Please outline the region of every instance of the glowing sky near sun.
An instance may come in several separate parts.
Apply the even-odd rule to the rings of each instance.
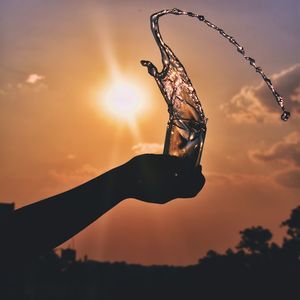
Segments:
[[[160,67],[160,56],[150,31],[149,14],[167,7],[176,7],[202,14],[234,36],[274,80],[279,92],[287,98],[287,108],[291,108],[293,116],[287,123],[280,122],[280,112],[266,87],[261,87],[261,80],[242,60],[238,53],[223,40],[204,26],[187,18],[167,17],[161,21],[161,30],[165,40],[174,50],[186,68],[209,119],[207,135],[202,160],[203,172],[208,180],[204,189],[194,200],[178,200],[161,207],[132,200],[125,201],[74,238],[80,256],[87,254],[94,259],[151,264],[192,264],[209,249],[224,250],[238,241],[238,232],[246,226],[257,225],[267,226],[276,234],[275,239],[280,237],[279,223],[288,216],[291,209],[300,203],[300,157],[299,114],[300,108],[299,5],[297,0],[154,1],[75,1],[5,0],[0,2],[0,193],[0,201],[14,201],[18,207],[66,190],[92,178],[140,153],[147,152],[161,152],[168,116],[166,105],[154,81],[140,64],[140,59],[148,59]],[[117,106],[135,113],[127,120],[119,122],[119,115],[112,115],[108,103],[115,101]],[[120,94],[128,94],[132,102],[123,103]]]

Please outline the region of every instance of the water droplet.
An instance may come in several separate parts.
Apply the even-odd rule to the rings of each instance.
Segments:
[[[245,53],[244,48],[242,46],[238,46],[237,49],[238,52],[244,55]]]
[[[281,116],[281,118],[283,121],[287,121],[290,117],[291,116],[290,112],[286,111],[285,110]]]
[[[246,57],[246,58],[252,66],[255,66],[255,59],[254,59],[250,57]]]
[[[204,21],[205,19],[206,18],[202,15],[200,15],[197,17],[200,21]]]
[[[178,15],[182,13],[182,11],[176,8],[173,8],[172,11],[173,14]]]
[[[269,85],[272,85],[272,81],[268,78],[265,78],[265,82]]]

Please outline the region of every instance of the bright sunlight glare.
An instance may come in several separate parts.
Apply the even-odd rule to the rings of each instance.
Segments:
[[[106,112],[112,117],[117,119],[119,121],[124,121],[130,123],[132,123],[136,121],[137,116],[143,112],[145,108],[146,102],[145,96],[143,95],[143,91],[138,83],[133,80],[123,78],[119,77],[120,78],[113,78],[111,82],[106,86],[103,87],[103,91],[101,97],[101,103]]]

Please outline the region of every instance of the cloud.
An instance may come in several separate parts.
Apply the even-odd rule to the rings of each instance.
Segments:
[[[206,184],[208,185],[208,184],[216,186],[243,186],[245,185],[252,186],[265,183],[268,179],[268,177],[264,175],[260,175],[242,174],[233,173],[231,174],[224,174],[213,172],[207,172],[206,171],[205,176],[207,180]]]
[[[34,74],[30,74],[26,80],[27,83],[34,84],[39,81],[45,79],[45,76],[40,75],[33,73]]]
[[[279,106],[275,103],[275,99],[270,90],[269,90],[264,82],[263,82],[257,86],[245,86],[241,88],[240,92],[235,95],[229,102],[221,106],[221,109],[232,119],[237,122],[256,123],[268,122],[269,123],[276,122],[279,118],[281,112]],[[271,76],[272,84],[273,82],[275,89],[284,97],[286,109],[292,113],[295,116],[300,114],[300,64],[296,64],[291,67]]]
[[[66,158],[69,160],[73,160],[76,159],[76,155],[71,153],[69,154],[68,154]]]
[[[100,173],[99,169],[96,168],[89,164],[85,164],[75,169],[56,170],[56,169],[49,170],[49,174],[50,178],[56,182],[65,186],[65,188],[71,188],[83,183],[99,175]]]
[[[288,170],[281,172],[277,173],[274,177],[275,181],[280,185],[284,186],[285,187],[300,189],[300,168],[296,168],[294,169]]]
[[[26,82],[6,83],[1,86],[0,87],[0,99],[2,99],[6,101],[9,99],[11,100],[26,96],[26,95],[31,97],[33,94],[37,93],[37,94],[48,90],[48,86],[47,85],[44,81],[38,80],[37,80],[33,82],[33,80],[30,82],[26,80]]]
[[[271,146],[270,148],[265,150],[253,151],[250,153],[250,157],[258,161],[267,162],[272,161],[283,162],[295,167],[300,167],[300,132],[293,132],[287,136],[287,137]]]
[[[163,144],[153,143],[138,143],[132,147],[132,149],[134,152],[134,153],[138,155],[148,153],[153,153],[158,154],[163,152]]]
[[[284,165],[279,165],[280,168],[276,173],[272,175],[273,180],[278,184],[285,187],[292,188],[296,188],[300,189],[300,133],[295,131],[291,133],[286,137],[282,140],[274,144],[270,147],[268,149],[250,152],[250,157],[254,160],[262,162],[279,162]]]

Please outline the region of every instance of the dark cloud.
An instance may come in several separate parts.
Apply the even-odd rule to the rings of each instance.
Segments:
[[[285,139],[272,145],[269,149],[259,151],[251,152],[251,156],[253,159],[265,162],[272,161],[279,161],[290,164],[295,167],[300,167],[300,132],[294,132],[289,134]]]
[[[277,175],[274,176],[275,181],[279,184],[285,187],[300,189],[300,169],[298,168],[299,169],[294,169],[285,171],[277,174]]]
[[[264,162],[281,162],[280,168],[283,168],[283,171],[279,171],[275,173],[272,177],[276,183],[284,187],[289,188],[296,188],[300,189],[300,132],[293,132],[284,139],[276,143],[266,150],[254,151],[250,154],[251,158],[257,161]]]
[[[250,123],[261,122],[271,122],[279,118],[279,114],[281,113],[279,106],[275,103],[275,99],[270,91],[263,82],[259,85],[254,87],[248,86],[242,87],[239,93],[234,96],[230,101],[221,107],[229,117],[238,122],[246,122]],[[285,104],[287,110],[291,111],[294,116],[300,114],[300,64],[296,64],[291,67],[271,76],[272,83],[274,84],[275,88],[283,97],[286,103]]]

